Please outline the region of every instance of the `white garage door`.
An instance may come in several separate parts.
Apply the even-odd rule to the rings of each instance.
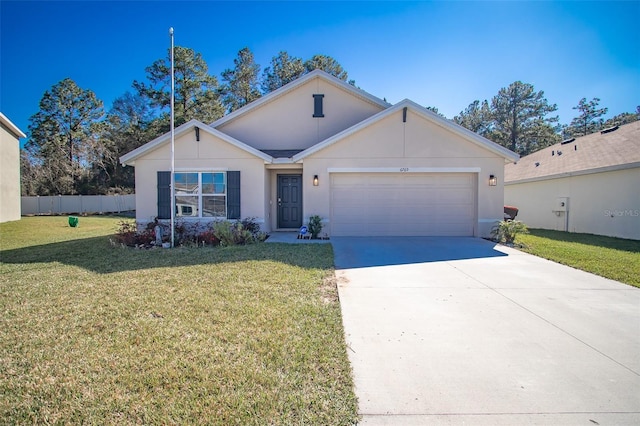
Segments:
[[[474,232],[476,195],[475,174],[469,173],[335,173],[331,175],[331,230],[333,236],[473,236]]]

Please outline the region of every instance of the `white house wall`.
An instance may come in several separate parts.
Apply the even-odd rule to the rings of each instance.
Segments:
[[[208,133],[200,130],[200,142],[196,141],[194,132],[189,132],[175,140],[175,171],[240,171],[241,189],[241,217],[256,217],[258,222],[264,222],[265,188],[264,161],[243,150],[222,141]],[[153,220],[157,215],[157,171],[171,171],[170,156],[170,144],[165,144],[135,160],[136,210],[136,220],[141,223],[147,223]]]
[[[640,240],[640,168],[630,169],[574,176],[524,183],[509,184],[505,186],[505,203],[519,208],[518,218],[532,228],[536,228],[593,234]],[[568,197],[568,212],[556,212],[559,197]]]
[[[368,172],[391,172],[418,173],[435,172],[450,173],[456,171],[477,173],[477,186],[476,235],[482,237],[489,236],[491,227],[503,217],[503,158],[409,111],[406,124],[402,122],[402,110],[372,125],[338,142],[315,153],[304,159],[303,189],[304,217],[305,223],[311,215],[319,214],[326,222],[330,216],[330,171],[337,172],[338,169]],[[498,185],[494,187],[487,186],[490,173],[498,176]],[[319,186],[313,186],[313,175],[319,176]]]
[[[381,111],[383,108],[356,96],[320,78],[315,78],[295,89],[235,119],[220,125],[217,129],[257,149],[306,149],[339,132]],[[323,94],[323,118],[314,118],[314,101],[313,94]]]
[[[0,124],[0,222],[14,221],[21,219],[20,176],[20,154],[19,139],[4,124]]]

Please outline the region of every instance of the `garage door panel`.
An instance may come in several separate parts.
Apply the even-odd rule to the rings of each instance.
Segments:
[[[333,235],[353,235],[408,236],[415,235],[452,236],[470,236],[474,234],[475,212],[475,174],[428,174],[350,173],[348,174],[332,174],[331,179],[331,227]]]

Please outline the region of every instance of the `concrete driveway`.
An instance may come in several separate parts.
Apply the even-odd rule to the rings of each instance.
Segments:
[[[476,238],[361,238],[333,237],[333,241],[342,314],[363,425],[469,424],[474,425],[572,424],[590,425],[621,424],[640,424],[640,289],[602,278]]]

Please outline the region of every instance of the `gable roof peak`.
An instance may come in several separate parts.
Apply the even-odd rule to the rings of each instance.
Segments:
[[[391,104],[324,71],[319,69],[316,69],[308,73],[267,94],[211,123],[210,126],[216,128],[226,123],[234,120],[292,91],[310,81],[317,79],[323,80],[346,91],[359,98],[385,109],[391,106]]]
[[[503,157],[506,162],[513,162],[519,159],[519,155],[498,144],[483,137],[461,126],[456,123],[441,116],[409,99],[405,99],[356,124],[293,156],[293,161],[296,162],[302,160],[306,157],[347,137],[405,108],[409,109],[427,120],[456,134],[475,144]]]
[[[179,126],[174,129],[174,135],[176,138],[196,127],[218,138],[223,140],[231,145],[250,153],[267,162],[270,162],[274,159],[269,155],[250,146],[196,119],[192,119],[187,122]],[[127,153],[120,157],[120,162],[123,166],[128,165],[134,165],[136,159],[148,152],[158,147],[170,142],[171,137],[171,133],[167,132],[153,140]]]

